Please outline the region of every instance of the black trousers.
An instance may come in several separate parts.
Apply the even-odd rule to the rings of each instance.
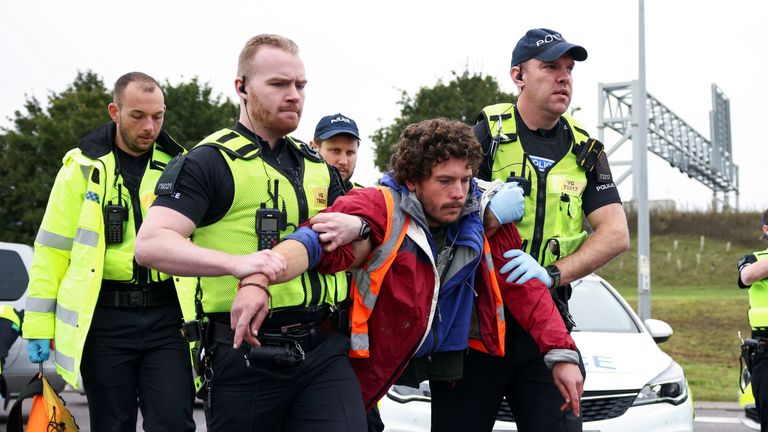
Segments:
[[[761,432],[768,432],[768,345],[762,345],[758,351],[753,355],[752,360],[751,383],[756,406],[761,425]]]
[[[367,430],[366,416],[359,383],[348,359],[349,339],[339,334],[332,334],[318,346],[306,353],[306,359],[297,367],[280,366],[268,361],[261,361],[249,368],[244,361],[250,347],[246,344],[235,350],[229,345],[218,343],[214,344],[212,356],[212,375],[210,393],[204,394],[207,431],[212,432],[246,431],[275,432],[283,430],[301,432],[359,432]]]
[[[507,398],[519,431],[542,432],[578,432],[582,431],[582,420],[571,412],[561,413],[560,406],[565,402],[554,384],[551,370],[546,367],[543,357],[531,336],[525,332],[510,314],[506,313],[505,357],[495,357],[469,348],[465,358],[463,379],[454,381],[430,381],[432,396],[432,432],[480,432],[492,430],[503,397]],[[583,362],[580,367],[584,376]]]
[[[176,305],[135,308],[119,307],[96,307],[94,316],[84,348],[81,371],[89,408],[91,431],[115,431],[136,432],[137,408],[141,408],[144,431],[195,431],[195,424],[193,418],[194,388],[190,361],[189,346],[179,334],[182,318],[180,308]]]

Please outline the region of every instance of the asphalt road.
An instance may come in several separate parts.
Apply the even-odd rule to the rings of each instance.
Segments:
[[[753,430],[743,424],[744,416],[736,403],[725,403],[695,402],[695,432],[747,432]],[[86,399],[82,394],[66,391],[61,394],[79,425],[82,432],[90,432]],[[198,432],[206,431],[204,416],[201,404],[197,404],[194,414]],[[0,430],[5,431],[5,422],[7,413],[3,412],[0,416]],[[26,402],[25,406],[27,412],[31,402]],[[141,431],[141,420],[136,431]]]

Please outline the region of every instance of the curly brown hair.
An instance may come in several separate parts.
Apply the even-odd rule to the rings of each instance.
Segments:
[[[482,159],[482,149],[470,126],[458,121],[445,118],[434,118],[409,125],[403,132],[390,160],[390,169],[398,183],[403,184],[407,181],[416,182],[426,179],[430,176],[433,167],[452,158],[466,161],[468,166],[472,168],[472,174],[476,174]]]

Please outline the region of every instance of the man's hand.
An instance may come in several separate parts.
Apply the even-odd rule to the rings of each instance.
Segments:
[[[501,224],[505,224],[521,220],[524,214],[524,202],[525,200],[523,188],[519,186],[517,182],[510,182],[504,184],[490,200],[488,207],[493,213]]]
[[[319,233],[319,239],[323,243],[323,247],[326,252],[330,252],[341,246],[351,243],[359,238],[362,222],[359,217],[350,215],[343,213],[330,212],[326,213],[321,213],[310,219],[311,226],[314,231]]]
[[[267,276],[263,274],[256,274],[244,278],[241,282],[241,287],[237,293],[232,306],[230,315],[231,323],[231,329],[235,332],[233,342],[233,348],[237,349],[244,340],[252,346],[260,346],[259,342],[256,338],[259,329],[269,311],[270,303],[270,296]],[[263,289],[256,285],[264,287]]]
[[[267,249],[246,255],[237,256],[234,261],[231,274],[238,279],[242,279],[248,276],[256,273],[260,273],[267,277],[270,281],[274,280],[281,276],[286,269],[286,264],[285,260],[282,256]]]
[[[539,264],[532,256],[519,249],[512,249],[507,251],[503,255],[504,258],[510,258],[512,259],[501,267],[500,272],[502,274],[511,273],[506,277],[506,282],[522,284],[533,278],[540,280],[546,286],[550,288],[553,282],[546,269]]]
[[[566,362],[558,362],[553,366],[552,371],[555,384],[565,401],[560,408],[561,412],[566,412],[571,408],[575,416],[580,417],[580,398],[583,392],[583,379],[578,365]]]

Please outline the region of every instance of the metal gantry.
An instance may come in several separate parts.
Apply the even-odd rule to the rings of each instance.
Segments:
[[[648,181],[646,155],[650,151],[665,160],[672,166],[711,189],[713,193],[713,210],[719,201],[724,209],[730,207],[729,192],[735,192],[737,209],[739,196],[738,167],[732,161],[730,120],[728,99],[716,85],[712,85],[713,109],[710,113],[710,124],[711,142],[656,98],[646,92],[640,81],[607,84],[599,83],[598,127],[600,140],[606,144],[609,157],[628,141],[633,141],[632,160],[612,161],[612,167],[625,166],[629,167],[614,180],[617,185],[633,174],[633,196],[638,216],[638,313],[643,320],[650,318],[650,264],[648,208]],[[621,136],[611,145],[605,141],[605,129],[613,130]],[[635,102],[643,99],[646,103],[638,106]]]
[[[713,110],[710,114],[710,125],[712,140],[707,139],[661,102],[649,93],[646,98],[648,133],[647,138],[648,150],[665,160],[672,166],[711,189],[715,200],[729,207],[729,193],[734,192],[736,196],[736,207],[738,207],[739,186],[738,181],[738,167],[732,160],[730,125],[728,99],[716,85],[712,83]],[[604,130],[608,128],[620,134],[621,138],[607,150],[609,156],[619,148],[624,142],[632,140],[633,130],[633,103],[636,99],[637,81],[599,85],[598,126],[601,140],[604,139]],[[632,167],[621,174],[616,181],[617,185],[632,173]],[[632,165],[632,161],[614,161],[611,166]]]

